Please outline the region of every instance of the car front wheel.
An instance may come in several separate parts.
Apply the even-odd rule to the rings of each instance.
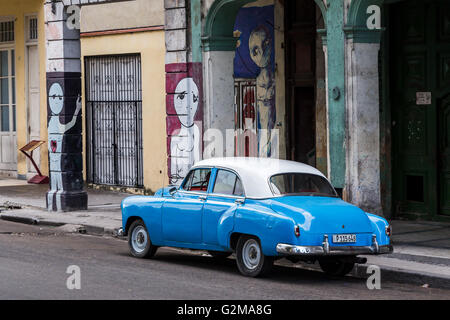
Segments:
[[[239,270],[244,276],[253,277],[263,276],[268,274],[271,269],[273,265],[274,259],[263,254],[259,240],[257,238],[249,236],[241,236],[238,241],[236,249],[236,257],[237,265]]]
[[[323,260],[319,260],[319,264],[322,270],[327,274],[333,276],[344,276],[350,272],[351,272],[354,266],[353,262],[344,261],[339,259],[321,259]]]
[[[128,242],[131,254],[136,257],[141,258],[149,258],[153,256],[156,252],[157,248],[151,242],[149,234],[147,228],[142,220],[137,220],[132,223],[130,227],[129,232]]]

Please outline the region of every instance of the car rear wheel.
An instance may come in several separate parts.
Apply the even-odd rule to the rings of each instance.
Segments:
[[[128,242],[131,254],[136,257],[141,258],[148,258],[153,257],[157,250],[157,247],[152,244],[150,238],[147,228],[142,220],[137,220],[132,223],[130,227],[129,232]]]
[[[342,261],[344,260],[336,259],[322,259],[318,261],[321,268],[326,274],[334,276],[343,276],[351,272],[354,266],[354,262]]]
[[[269,257],[264,255],[259,241],[257,238],[249,236],[241,236],[238,241],[236,249],[236,259],[238,268],[241,273],[245,276],[251,277],[255,277],[267,275],[270,271],[273,265],[274,260],[273,257]]]

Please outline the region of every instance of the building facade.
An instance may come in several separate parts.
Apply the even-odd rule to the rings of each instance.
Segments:
[[[194,162],[204,157],[219,156],[273,156],[309,163],[324,172],[345,199],[369,211],[395,217],[448,220],[450,204],[447,139],[447,110],[450,103],[450,12],[448,2],[443,0],[133,0],[128,1],[72,0],[19,0],[20,5],[0,4],[2,64],[2,158],[0,170],[23,178],[34,173],[17,149],[33,137],[48,141],[48,148],[41,147],[39,158],[41,167],[50,173],[49,209],[72,210],[86,207],[85,183],[153,191],[167,183],[178,184]],[[81,6],[81,19],[75,18],[73,5]],[[14,40],[9,37],[12,20],[14,27]],[[81,29],[68,27],[69,22],[78,24]]]
[[[168,134],[180,127],[173,106],[178,94],[177,85],[183,79],[190,79],[193,95],[203,95],[203,100],[196,104],[193,119],[202,119],[203,141],[195,138],[196,130],[187,135],[192,142],[200,141],[205,156],[230,155],[247,155],[251,147],[239,145],[237,134],[226,140],[228,130],[256,132],[253,149],[259,156],[271,156],[276,148],[278,157],[309,163],[326,173],[343,198],[371,212],[382,213],[389,217],[402,217],[439,220],[449,220],[446,133],[448,129],[446,118],[449,97],[448,70],[450,11],[447,1],[385,0],[166,0],[166,59]],[[179,180],[178,173],[185,171],[170,169],[174,182]],[[217,145],[217,130],[222,132],[223,141]],[[168,151],[169,157],[178,157],[172,148]],[[198,157],[194,154],[185,161],[191,163]],[[278,134],[264,134],[263,130],[275,130]]]
[[[168,183],[166,145],[165,72],[164,7],[162,1],[155,3],[144,0],[128,1],[85,1],[19,0],[13,3],[4,1],[0,6],[0,42],[2,73],[1,110],[1,154],[0,169],[2,174],[28,180],[37,173],[19,149],[32,140],[41,140],[47,142],[32,154],[44,174],[50,177],[49,190],[46,197],[49,210],[62,211],[87,209],[87,196],[85,185],[113,187],[132,192],[151,193]]]

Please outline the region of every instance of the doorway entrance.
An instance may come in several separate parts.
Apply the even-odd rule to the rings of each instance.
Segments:
[[[326,118],[316,115],[325,113],[319,111],[322,107],[326,109],[325,98],[317,99],[321,95],[326,96],[323,84],[323,92],[318,90],[318,79],[325,79],[324,55],[321,41],[316,30],[324,27],[320,10],[313,0],[285,1],[286,84],[286,110],[288,130],[287,157],[292,160],[302,162],[317,167],[317,152],[323,149],[321,145],[317,148],[317,141],[325,142],[322,136],[326,136],[321,121],[325,122]],[[323,105],[318,105],[318,101],[322,101]],[[327,168],[319,168],[324,172]]]
[[[142,133],[142,90],[141,59],[140,55],[120,55],[116,56],[85,57],[86,72],[86,109],[88,182],[103,185],[134,187],[143,187],[143,156]]]
[[[25,20],[27,21],[26,25],[27,29],[26,48],[27,94],[27,141],[29,142],[33,140],[40,140],[40,85],[39,81],[40,77],[39,72],[40,67],[39,64],[39,57],[37,39],[38,41],[37,25],[38,25],[36,16],[30,16]],[[30,177],[35,175],[36,171],[30,160],[27,160],[28,173]],[[36,152],[32,156],[38,167],[40,166],[40,152]]]
[[[17,146],[16,123],[16,111],[15,78],[15,52],[14,48],[4,47],[0,46],[0,170],[11,171],[17,171]]]
[[[450,6],[447,1],[439,0],[405,1],[390,5],[389,24],[390,36],[390,101],[392,116],[393,206],[395,215],[413,215],[434,218],[440,215],[450,215]]]

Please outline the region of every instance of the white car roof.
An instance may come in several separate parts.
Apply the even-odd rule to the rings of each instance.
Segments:
[[[197,162],[192,168],[211,167],[230,169],[236,172],[240,176],[245,192],[247,198],[269,198],[274,196],[269,185],[269,178],[276,174],[287,173],[305,173],[317,175],[326,178],[320,171],[308,165],[301,163],[292,161],[269,158],[235,157],[230,157],[226,158],[211,158]]]

